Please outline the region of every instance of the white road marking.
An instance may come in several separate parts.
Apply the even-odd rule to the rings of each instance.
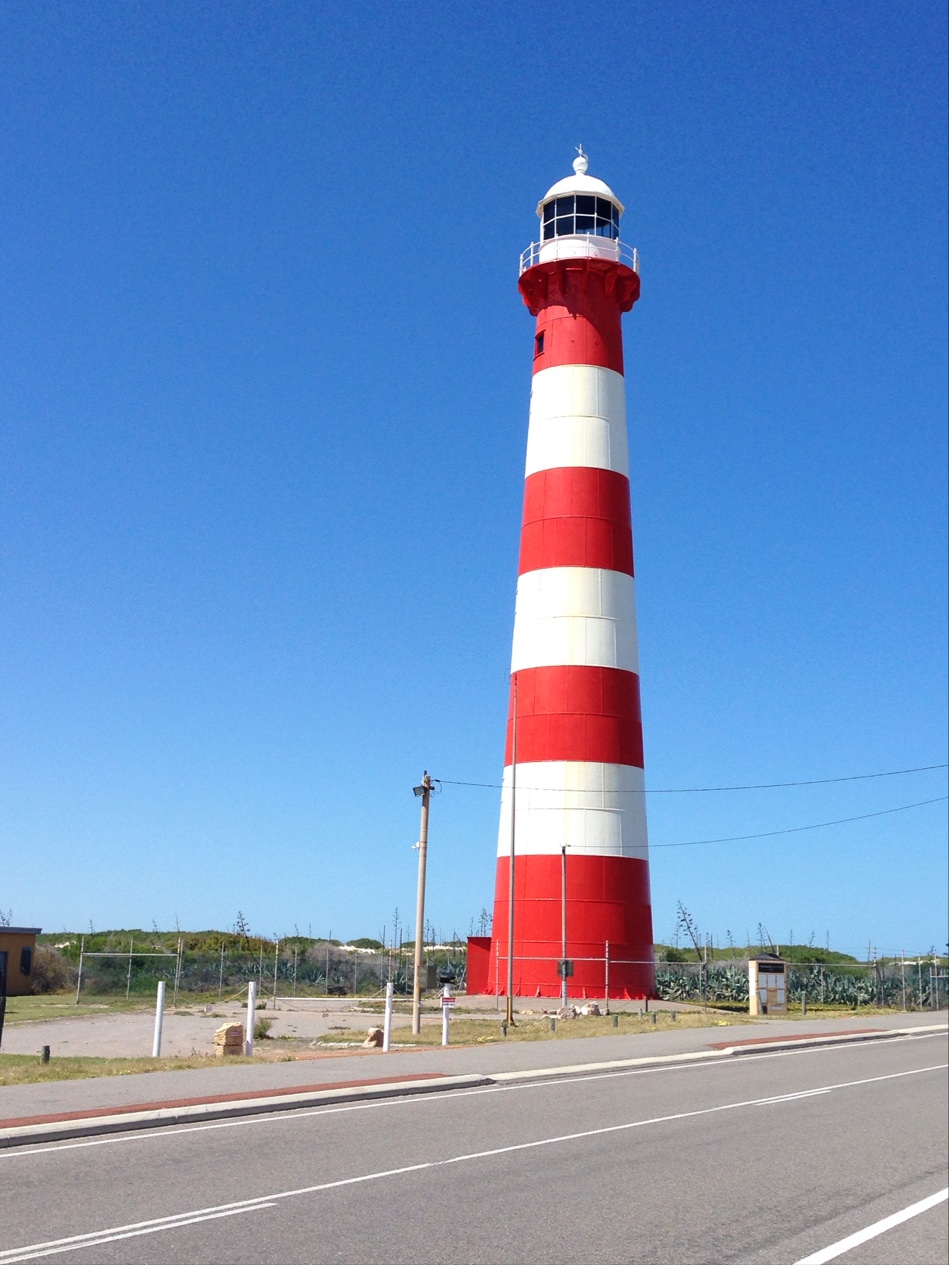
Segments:
[[[136,1233],[153,1233],[240,1211],[272,1206],[278,1201],[454,1165],[565,1143],[623,1132],[654,1125],[681,1121],[774,1102],[772,1097],[723,1104],[711,1107],[529,1141],[321,1183],[306,1187],[272,1193],[241,1201],[184,1212],[150,1222],[107,1228],[96,1232],[0,1251],[0,1265],[5,1265],[72,1250],[116,1238],[132,1237]],[[946,1068],[946,1064],[825,1086],[811,1093],[819,1093],[887,1081]]]
[[[338,1106],[313,1106],[291,1111],[275,1111],[196,1125],[174,1125],[169,1127],[126,1132],[76,1141],[43,1143],[30,1147],[0,1148],[0,1162],[72,1149],[135,1142],[157,1141],[171,1137],[184,1137],[194,1132],[272,1124],[347,1112],[438,1105],[446,1100],[442,1094],[386,1098],[342,1104]],[[476,1089],[451,1091],[450,1099],[486,1094],[552,1088],[587,1081],[628,1076],[642,1076],[736,1066],[729,1055],[718,1060],[634,1068],[568,1077],[545,1077],[536,1081],[494,1085]],[[774,1051],[742,1056],[742,1064],[767,1059],[791,1058],[879,1048],[872,1041],[855,1046],[835,1045]],[[945,1032],[888,1039],[887,1048],[903,1042],[945,1038]]]
[[[949,1199],[949,1187],[926,1198],[847,1237],[798,1261],[794,1265],[823,1265],[857,1246],[932,1208]]]
[[[185,1213],[98,1232],[93,1232],[38,1244],[28,1248],[11,1249],[0,1254],[0,1258],[5,1262],[11,1262],[33,1259],[143,1235],[156,1233],[185,1226],[273,1207],[273,1203],[263,1199],[259,1202],[251,1202],[198,1213]]]
[[[821,1095],[830,1091],[822,1088],[796,1092],[761,1100],[758,1105],[763,1106],[795,1101],[801,1099]]]

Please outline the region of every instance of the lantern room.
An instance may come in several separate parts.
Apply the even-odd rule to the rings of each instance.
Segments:
[[[633,252],[621,244],[619,237],[623,205],[605,182],[588,174],[589,158],[579,147],[579,156],[573,162],[574,174],[557,182],[548,191],[536,208],[540,222],[540,239],[523,252],[521,259],[521,272],[535,264],[570,258],[604,258],[625,263],[637,270]]]

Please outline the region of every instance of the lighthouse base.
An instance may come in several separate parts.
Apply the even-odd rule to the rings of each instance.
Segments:
[[[567,961],[567,997],[584,999],[642,999],[656,997],[651,912],[647,861],[628,857],[568,855],[565,882],[562,855],[526,855],[515,859],[513,969],[512,996],[553,999],[562,996],[562,961]],[[469,938],[467,989],[469,994],[506,995],[508,987],[509,858],[498,858],[492,937]],[[567,954],[563,954],[563,915],[566,906]]]

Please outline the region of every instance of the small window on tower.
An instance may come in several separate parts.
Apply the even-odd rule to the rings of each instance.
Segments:
[[[535,337],[535,356],[538,356],[542,354],[544,350],[544,333],[540,332]]]

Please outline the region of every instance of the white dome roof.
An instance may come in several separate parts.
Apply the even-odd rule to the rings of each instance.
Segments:
[[[616,204],[621,214],[624,210],[624,206],[608,185],[601,180],[587,174],[588,158],[581,148],[580,155],[574,162],[574,175],[560,180],[551,187],[538,204],[537,214],[542,214],[542,208],[551,198],[573,194],[588,194],[608,198]]]

